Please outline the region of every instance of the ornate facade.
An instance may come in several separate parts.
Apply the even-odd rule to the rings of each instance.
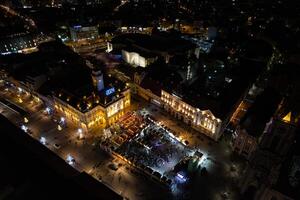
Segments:
[[[221,135],[222,125],[222,121],[218,118],[216,118],[210,110],[201,110],[190,105],[185,102],[179,97],[174,94],[170,94],[162,89],[161,94],[161,101],[163,102],[163,106],[165,110],[172,114],[172,115],[190,125],[197,130],[198,130],[205,134],[209,137],[215,140],[219,140],[218,139]]]

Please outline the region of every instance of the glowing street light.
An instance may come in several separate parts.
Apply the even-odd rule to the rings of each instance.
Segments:
[[[75,161],[75,159],[69,154],[68,153],[66,160],[69,165],[73,165]]]
[[[28,131],[28,127],[24,125],[22,125],[21,128],[24,132],[27,132]]]
[[[51,111],[49,107],[46,107],[45,112],[46,110],[47,114],[50,114],[50,110]]]
[[[26,123],[30,122],[29,121],[27,117],[24,117],[24,122]]]
[[[40,140],[40,142],[44,145],[46,145],[46,138],[45,137],[41,137]]]
[[[60,120],[61,123],[65,123],[65,118],[63,117],[61,117]]]
[[[183,183],[187,181],[187,178],[183,172],[178,172],[176,175],[176,180],[177,178],[178,182]]]
[[[78,128],[77,133],[79,137],[79,139],[83,139],[84,138],[83,131],[81,128]]]

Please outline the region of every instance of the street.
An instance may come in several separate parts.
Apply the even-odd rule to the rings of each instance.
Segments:
[[[127,163],[119,158],[108,154],[102,150],[97,145],[98,135],[84,133],[84,139],[79,139],[78,132],[78,127],[67,121],[60,131],[57,125],[61,122],[54,122],[45,110],[41,103],[31,98],[28,94],[16,91],[12,87],[8,91],[2,88],[0,93],[3,98],[14,103],[30,113],[27,123],[24,123],[24,119],[18,114],[5,105],[0,104],[0,109],[1,113],[16,125],[25,124],[33,138],[39,141],[43,138],[45,147],[50,149],[65,161],[70,156],[76,161],[70,164],[80,172],[84,171],[91,175],[96,179],[111,188],[116,192],[129,199],[170,199],[170,194],[165,187],[155,182],[148,177],[139,172]],[[217,143],[204,135],[196,131],[179,121],[168,116],[162,109],[142,100],[133,100],[131,108],[134,110],[144,108],[159,121],[168,127],[182,139],[188,141],[190,147],[199,149],[205,156],[201,167],[205,167],[210,177],[208,183],[211,185],[206,192],[209,197],[215,196],[214,199],[222,198],[223,191],[230,192],[232,199],[235,199],[235,184],[243,168],[243,162],[241,162],[233,156],[229,143],[230,140],[224,137]],[[197,178],[192,197],[201,191],[196,185],[203,183],[203,177],[199,176]],[[232,181],[232,187],[228,188],[222,188],[222,181]],[[115,171],[108,166],[113,163],[117,163],[118,167]],[[175,194],[174,199],[178,198]]]

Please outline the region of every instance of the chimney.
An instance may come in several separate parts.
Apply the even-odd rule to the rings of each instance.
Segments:
[[[97,87],[97,90],[100,91],[104,89],[104,85],[103,74],[101,71],[102,70],[93,70],[92,73],[92,78],[94,87]]]

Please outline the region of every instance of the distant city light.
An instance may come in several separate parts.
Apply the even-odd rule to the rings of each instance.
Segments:
[[[41,143],[45,145],[46,145],[46,138],[45,137],[41,137],[40,140]]]
[[[65,118],[63,117],[61,117],[60,120],[61,123],[65,123]]]
[[[78,133],[79,139],[83,139],[84,137],[83,131],[80,127],[77,132]]]
[[[69,153],[67,156],[66,162],[67,161],[68,164],[73,165],[75,160]]]
[[[178,172],[176,175],[177,180],[180,182],[182,182],[182,183],[187,181],[187,179],[183,174],[183,172]]]
[[[51,109],[48,107],[44,110],[49,114],[50,114]]]
[[[29,121],[27,117],[24,117],[24,122],[26,123],[30,122]]]
[[[28,131],[28,127],[24,125],[22,125],[21,128],[24,132],[27,132]]]

